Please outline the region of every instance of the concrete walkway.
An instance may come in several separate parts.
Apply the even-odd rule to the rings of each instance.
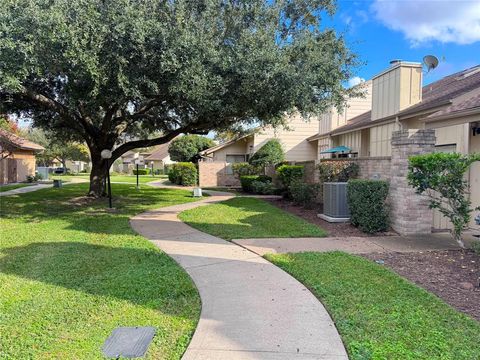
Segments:
[[[50,184],[37,184],[35,185],[30,185],[19,188],[6,191],[2,192],[0,192],[0,197],[5,196],[15,195],[25,193],[36,191],[45,188],[51,187],[54,185]]]
[[[174,259],[185,269],[192,278],[199,290],[202,302],[202,309],[200,319],[194,335],[182,359],[186,360],[282,359],[348,359],[344,346],[330,317],[321,303],[302,284],[286,273],[256,254],[234,244],[194,229],[180,221],[177,216],[181,211],[229,199],[233,196],[229,193],[209,192],[212,196],[198,202],[173,206],[143,213],[131,219],[131,225],[136,231],[150,240]]]
[[[20,194],[27,193],[39,190],[46,188],[50,188],[53,187],[53,183],[49,183],[45,184],[39,183],[41,184],[31,185],[3,192],[0,192],[0,197],[3,196],[17,195]],[[88,180],[84,179],[76,179],[68,182],[64,182],[63,185],[64,186],[71,184],[88,182]]]
[[[458,244],[454,241],[449,233],[439,233],[435,234],[430,234],[411,236],[387,236],[365,237],[331,237],[317,238],[313,237],[309,238],[268,238],[246,239],[236,239],[231,241],[253,252],[262,256],[268,253],[292,253],[310,251],[320,252],[335,251],[342,251],[353,254],[379,253],[396,252],[416,252],[442,250],[459,250]],[[470,234],[464,234],[463,238],[468,247],[475,239]]]

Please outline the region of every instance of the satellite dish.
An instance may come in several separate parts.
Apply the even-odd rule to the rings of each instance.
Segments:
[[[427,68],[427,73],[431,70],[435,69],[438,65],[439,61],[438,58],[432,55],[426,55],[425,57],[424,55],[423,61]]]

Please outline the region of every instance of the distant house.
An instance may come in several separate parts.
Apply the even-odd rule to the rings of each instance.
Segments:
[[[0,184],[20,182],[26,181],[28,176],[35,176],[35,156],[36,154],[45,150],[42,146],[20,137],[14,134],[1,129],[0,130]]]
[[[172,161],[168,152],[168,148],[170,143],[166,143],[157,146],[153,149],[152,153],[144,159],[146,165],[150,166],[152,165],[155,170],[159,169],[164,171],[166,165],[174,163],[174,161]]]
[[[139,158],[145,158],[151,155],[151,151],[126,151],[113,166],[113,170],[117,172],[127,173],[131,173],[135,167],[135,161]]]

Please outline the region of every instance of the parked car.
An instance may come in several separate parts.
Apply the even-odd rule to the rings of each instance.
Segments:
[[[55,168],[54,173],[57,174],[65,174],[67,173],[69,169],[67,168],[61,167],[57,167],[59,168]]]

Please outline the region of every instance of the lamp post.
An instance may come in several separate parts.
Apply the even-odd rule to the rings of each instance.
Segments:
[[[108,191],[109,204],[109,208],[112,208],[112,196],[111,191],[110,172],[109,173],[110,165],[110,158],[112,157],[112,153],[109,149],[105,149],[101,151],[101,156],[106,162],[107,177]]]

